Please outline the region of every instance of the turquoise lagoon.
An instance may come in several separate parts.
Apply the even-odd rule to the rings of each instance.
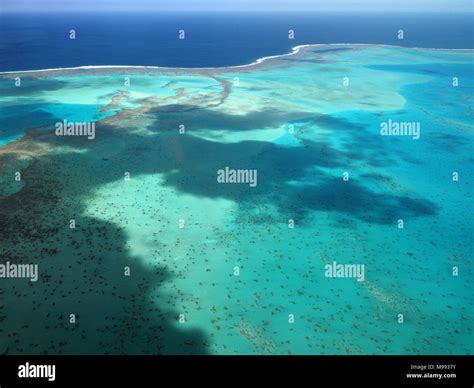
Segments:
[[[439,50],[357,45],[308,46],[293,55],[276,57],[250,66],[217,69],[101,68],[6,74],[0,76],[0,180],[6,184],[16,169],[23,171],[23,179],[0,196],[0,254],[4,260],[39,263],[40,280],[35,283],[10,279],[1,282],[0,352],[10,354],[111,354],[472,354],[474,347],[473,322],[473,54],[471,50]],[[55,121],[96,121],[96,140],[54,137]],[[217,183],[217,170],[225,167],[258,170],[258,186]],[[364,264],[365,280],[325,277],[325,265],[335,262]],[[420,123],[420,136],[380,136],[380,124],[389,120]],[[22,77],[22,87],[12,87],[16,75]],[[75,219],[78,227],[71,231],[68,220]],[[69,323],[70,313],[78,316],[75,324]],[[124,276],[124,267],[130,268],[130,276]]]

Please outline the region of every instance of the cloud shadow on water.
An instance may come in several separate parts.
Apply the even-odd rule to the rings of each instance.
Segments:
[[[427,200],[406,195],[376,192],[356,179],[346,182],[342,181],[342,174],[353,159],[362,160],[367,156],[362,150],[338,149],[324,141],[301,140],[301,147],[287,147],[264,141],[218,142],[199,137],[202,131],[216,130],[241,131],[279,127],[293,120],[315,120],[329,129],[339,125],[358,138],[365,127],[332,117],[306,116],[304,112],[285,113],[273,111],[258,112],[238,117],[208,110],[196,110],[178,115],[158,111],[146,113],[152,120],[148,128],[153,135],[140,135],[110,119],[98,124],[96,140],[92,141],[80,138],[60,138],[46,134],[33,139],[31,143],[52,148],[49,152],[23,172],[25,187],[14,195],[0,200],[0,253],[6,260],[39,262],[45,269],[40,282],[27,288],[18,283],[2,283],[2,295],[8,295],[0,312],[0,330],[5,340],[0,343],[1,353],[48,353],[52,354],[103,353],[181,353],[207,354],[209,340],[201,331],[178,328],[176,303],[159,292],[163,282],[174,282],[171,273],[162,265],[146,266],[130,254],[127,245],[128,237],[120,226],[128,222],[126,218],[118,218],[111,222],[89,216],[86,212],[88,200],[105,184],[123,179],[123,171],[130,171],[133,176],[163,173],[164,185],[185,193],[207,198],[227,198],[247,208],[249,204],[273,204],[282,215],[304,218],[313,211],[335,212],[373,224],[388,224],[399,218],[429,216],[436,213],[437,207]],[[258,187],[217,183],[217,170],[225,167],[258,170]],[[178,117],[192,125],[185,136],[169,129]],[[56,148],[63,145],[88,151],[55,153]],[[78,217],[79,227],[72,233],[68,226],[68,219]],[[71,311],[78,314],[78,323],[72,326],[67,320]],[[123,270],[130,265],[132,276],[125,280]],[[374,142],[370,150],[377,150]]]

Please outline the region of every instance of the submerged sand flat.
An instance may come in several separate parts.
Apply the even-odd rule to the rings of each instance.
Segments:
[[[472,77],[474,53],[470,50],[438,50],[349,44],[303,46],[290,55],[270,58],[248,66],[218,69],[92,68],[0,74],[0,263],[38,263],[39,280],[0,279],[0,353],[9,354],[473,354],[473,144]],[[258,170],[258,185],[217,183],[217,171],[226,167]],[[333,262],[365,264],[365,280],[325,277],[325,265]],[[95,138],[54,135],[56,121],[95,122]],[[380,124],[389,120],[420,123],[420,137],[380,136]],[[14,86],[16,76],[21,78],[21,87]],[[399,219],[404,219],[404,229],[397,228]],[[70,219],[76,220],[76,229],[70,229]],[[124,267],[130,267],[130,276],[124,276]],[[76,314],[76,323],[70,323],[70,314]]]

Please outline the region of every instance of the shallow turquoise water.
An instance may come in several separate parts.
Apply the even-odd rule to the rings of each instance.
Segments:
[[[66,180],[76,216],[86,224],[100,223],[121,230],[127,264],[148,274],[136,297],[150,309],[162,309],[161,319],[171,324],[160,344],[162,353],[197,353],[197,342],[180,340],[180,334],[200,332],[206,353],[219,354],[467,354],[473,353],[473,201],[472,52],[464,52],[354,46],[347,50],[309,49],[297,58],[275,59],[271,66],[186,75],[134,76],[129,90],[120,86],[125,74],[89,77],[79,97],[71,91],[81,86],[82,77],[61,77],[62,85],[42,98],[55,100],[62,92],[71,104],[52,103],[35,107],[14,105],[18,111],[5,109],[13,123],[27,112],[94,121],[102,117],[98,110],[122,89],[130,93],[116,104],[96,141],[86,144],[84,154],[61,154],[59,176]],[[114,351],[117,340],[113,330],[103,339],[104,313],[126,323],[132,317],[127,306],[113,296],[110,309],[89,296],[96,316],[88,320],[86,345],[71,339],[65,353]],[[155,344],[149,342],[151,312],[142,310],[133,341],[124,340],[125,329],[117,329],[124,352],[153,353]],[[225,166],[258,170],[258,187],[216,183],[216,171]],[[326,278],[324,265],[331,262],[365,264],[365,280]],[[389,120],[421,123],[421,138],[380,136],[380,124]],[[112,282],[120,278],[112,261],[100,271]],[[87,279],[93,290],[101,290],[99,275]],[[62,248],[65,263],[81,254]],[[165,281],[153,281],[157,271],[169,273]],[[45,344],[50,336],[62,336],[44,330]],[[131,181],[123,181],[124,171],[131,172]],[[186,126],[186,134],[177,133],[180,123]],[[119,289],[128,287],[125,280],[117,280]],[[452,276],[452,266],[459,266],[459,276]],[[43,123],[28,116],[28,125]],[[452,77],[459,77],[459,86],[452,87]],[[106,234],[101,240],[107,244],[114,239]],[[452,172],[459,172],[459,181],[452,181]],[[404,229],[397,228],[398,219],[404,219]],[[231,85],[228,96],[223,90],[228,81]],[[295,229],[288,228],[288,219],[295,221]],[[343,181],[343,172],[349,172],[350,181]],[[116,110],[125,115],[114,121]],[[78,276],[88,267],[77,266]],[[404,315],[404,323],[397,322],[399,313]],[[349,86],[343,86],[344,76],[349,78]],[[54,261],[45,256],[45,267]],[[82,316],[91,312],[84,306]],[[184,323],[176,318],[183,313]]]

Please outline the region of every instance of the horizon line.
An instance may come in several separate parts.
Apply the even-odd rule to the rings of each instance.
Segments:
[[[0,14],[5,13],[99,13],[149,12],[160,13],[289,13],[287,12],[304,14],[311,13],[401,13],[432,14],[444,14],[448,15],[457,14],[474,14],[474,6],[470,9],[455,9],[451,10],[441,9],[433,9],[429,10],[421,9],[398,9],[394,8],[380,9],[363,8],[353,9],[296,9],[290,8],[260,9],[203,9],[199,8],[193,9],[158,9],[153,7],[149,8],[144,7],[140,8],[101,8],[97,9],[83,8],[77,9],[73,8],[69,9],[56,9],[52,8],[36,9],[17,9],[13,8],[2,9],[0,6]]]

